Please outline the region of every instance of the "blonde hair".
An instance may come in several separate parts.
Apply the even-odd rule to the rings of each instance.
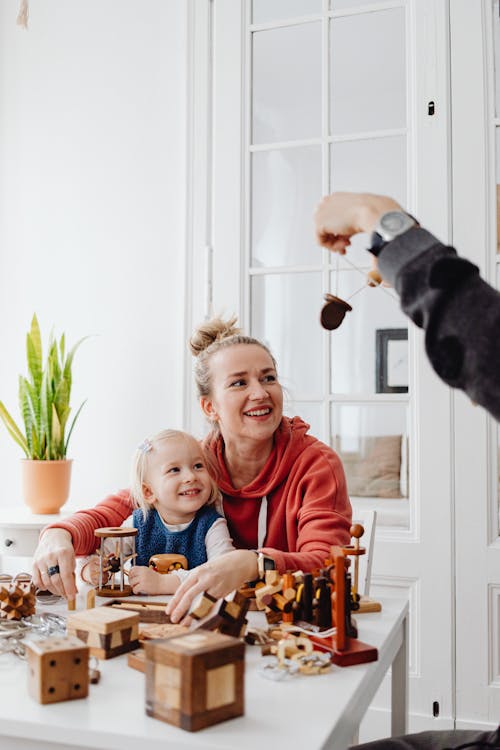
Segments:
[[[148,501],[144,493],[144,485],[146,482],[147,473],[150,455],[163,441],[168,440],[181,438],[199,443],[195,437],[183,431],[170,429],[165,429],[150,438],[145,439],[141,445],[135,451],[132,462],[130,485],[130,493],[135,507],[142,509],[144,520],[152,507]],[[222,498],[220,491],[212,477],[210,475],[211,485],[211,493],[206,505],[215,504],[218,510],[221,508]],[[204,463],[208,471],[208,464],[202,453]]]
[[[194,374],[199,396],[210,396],[211,386],[209,364],[212,356],[220,350],[239,344],[248,344],[260,346],[270,357],[276,370],[277,370],[276,360],[267,346],[257,339],[242,334],[241,329],[235,325],[238,317],[234,316],[226,321],[220,317],[216,317],[200,325],[193,334],[189,342],[191,352],[196,358]]]

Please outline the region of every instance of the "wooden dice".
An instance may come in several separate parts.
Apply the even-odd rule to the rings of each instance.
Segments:
[[[195,731],[231,718],[243,715],[244,709],[244,643],[235,638],[210,631],[192,631],[187,634],[145,644],[146,656],[146,714],[189,731]]]
[[[85,698],[88,694],[89,672],[88,668],[89,650],[78,638],[70,637],[52,637],[44,640],[27,643],[28,681],[28,690],[30,695],[41,704],[45,704],[81,698]]]
[[[67,619],[67,629],[68,635],[74,635],[89,646],[91,655],[99,659],[108,659],[138,648],[139,614],[129,611],[121,611],[108,607],[98,607],[96,608],[82,611],[69,615]]]

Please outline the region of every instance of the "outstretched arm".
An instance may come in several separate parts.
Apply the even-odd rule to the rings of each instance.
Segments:
[[[448,385],[464,390],[472,400],[487,409],[496,419],[500,421],[500,383],[498,376],[500,365],[500,294],[480,277],[478,268],[467,260],[458,256],[454,249],[444,245],[425,229],[411,228],[384,246],[378,256],[379,270],[384,280],[394,286],[400,297],[402,310],[420,327],[426,331],[426,351],[433,368]],[[343,253],[349,245],[351,236],[358,232],[371,232],[381,215],[387,211],[401,209],[396,202],[387,197],[352,193],[335,193],[321,200],[315,213],[315,231],[318,242],[326,248]]]

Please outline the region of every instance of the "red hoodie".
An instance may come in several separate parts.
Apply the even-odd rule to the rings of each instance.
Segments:
[[[233,487],[224,459],[224,446],[222,436],[211,434],[204,440],[204,449],[216,474],[215,478],[223,494],[224,511],[235,547],[257,549],[257,525],[262,496],[266,496],[268,501],[267,530],[263,551],[273,557],[280,572],[291,569],[309,570],[321,566],[329,555],[331,545],[350,544],[351,507],[347,493],[345,476],[339,457],[332,449],[312,436],[306,434],[309,426],[298,417],[290,418],[284,417],[275,435],[275,445],[262,471],[249,485],[239,489]],[[93,509],[79,512],[70,518],[50,526],[66,529],[71,533],[76,555],[89,554],[96,546],[93,530],[100,526],[118,526],[131,514],[132,504],[128,491],[124,490],[103,500]]]

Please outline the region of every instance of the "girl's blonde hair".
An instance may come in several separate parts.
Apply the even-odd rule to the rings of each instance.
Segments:
[[[132,463],[130,485],[130,493],[135,507],[142,509],[144,519],[146,519],[148,512],[152,509],[152,505],[148,501],[144,493],[144,485],[148,483],[146,482],[149,460],[149,456],[163,441],[173,439],[183,438],[198,443],[195,437],[183,431],[170,429],[165,429],[150,438],[145,439],[141,445],[137,448],[134,454]],[[211,485],[211,493],[206,505],[215,504],[218,510],[222,507],[222,497],[220,491],[212,477],[210,475]],[[208,464],[203,457],[204,462],[208,470]]]
[[[209,364],[211,357],[220,350],[239,344],[250,344],[259,346],[270,356],[274,367],[277,371],[276,360],[267,346],[257,339],[242,334],[241,329],[235,325],[238,317],[234,316],[226,321],[220,317],[216,317],[200,325],[193,334],[189,342],[190,350],[196,358],[194,374],[199,396],[209,396],[211,391]]]

